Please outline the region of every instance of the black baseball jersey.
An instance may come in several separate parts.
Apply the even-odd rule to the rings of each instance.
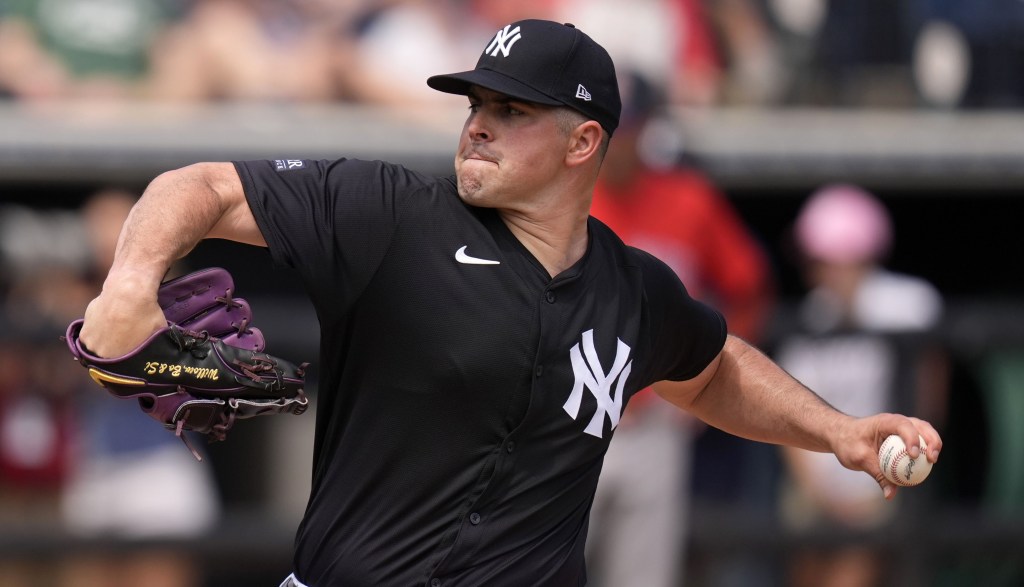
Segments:
[[[727,331],[721,314],[691,299],[674,273],[654,257],[623,244],[605,225],[590,217],[588,251],[573,267],[553,278],[513,235],[494,210],[468,206],[458,197],[454,177],[432,178],[393,164],[342,159],[335,162],[290,160],[236,162],[249,203],[274,260],[299,271],[322,325],[312,493],[295,541],[295,576],[312,587],[335,585],[428,586],[585,585],[584,549],[589,513],[605,451],[627,400],[636,392],[660,379],[686,380],[700,373],[722,348]]]

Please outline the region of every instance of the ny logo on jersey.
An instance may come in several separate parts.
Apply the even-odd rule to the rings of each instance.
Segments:
[[[507,58],[512,47],[522,36],[520,33],[520,27],[518,26],[510,30],[510,25],[506,25],[504,28],[499,30],[494,38],[484,51],[486,53],[493,57],[497,57],[499,52]]]
[[[610,421],[612,431],[617,426],[623,410],[623,391],[625,383],[631,371],[632,361],[628,359],[631,349],[621,339],[617,339],[616,355],[610,369],[607,373],[603,369],[594,344],[593,329],[582,333],[582,350],[579,342],[570,349],[570,357],[575,379],[573,388],[563,408],[573,420],[577,419],[582,402],[584,386],[588,389],[595,399],[597,404],[596,412],[583,432],[599,438],[603,437],[605,415]]]

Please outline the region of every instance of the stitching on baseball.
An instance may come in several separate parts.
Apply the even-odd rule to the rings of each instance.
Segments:
[[[909,485],[909,480],[904,480],[899,474],[899,470],[898,465],[903,456],[908,456],[908,450],[905,448],[897,452],[892,458],[890,464],[890,468],[893,478],[897,480],[897,483],[904,485]]]

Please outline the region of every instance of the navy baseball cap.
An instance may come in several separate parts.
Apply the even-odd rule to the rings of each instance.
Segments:
[[[466,96],[472,84],[529,102],[554,106],[565,105],[600,123],[610,135],[618,125],[621,107],[617,80],[613,62],[607,51],[587,35],[570,24],[561,24],[550,21],[529,19],[512,23],[499,30],[485,48],[473,70],[429,77],[427,84],[438,91]]]

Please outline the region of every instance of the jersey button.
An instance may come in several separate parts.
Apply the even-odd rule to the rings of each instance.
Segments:
[[[481,517],[479,513],[475,512],[473,512],[472,514],[471,512],[469,519],[471,524],[474,525],[478,525],[481,521]]]
[[[513,441],[509,441],[506,446],[506,450],[508,453],[512,453],[514,451],[515,447],[515,442]]]
[[[549,290],[545,294],[545,298],[548,303],[554,303],[556,300],[556,296],[554,292]]]
[[[542,365],[538,365],[536,368],[535,373],[536,377],[540,378],[543,374],[544,369]]]
[[[431,587],[440,587],[441,585],[441,580],[437,578],[433,578],[430,582]]]

